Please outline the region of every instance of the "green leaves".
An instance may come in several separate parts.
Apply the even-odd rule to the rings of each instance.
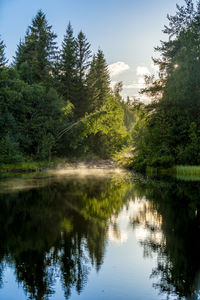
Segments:
[[[158,80],[149,80],[149,87],[143,91],[151,96],[154,101],[153,105],[147,106],[146,111],[147,118],[144,125],[144,117],[139,117],[138,128],[140,133],[143,127],[143,135],[137,134],[136,147],[140,153],[140,158],[143,155],[147,165],[154,166],[169,167],[173,164],[199,164],[199,149],[200,141],[198,137],[199,133],[200,100],[199,96],[200,82],[200,49],[199,16],[193,5],[193,1],[187,0],[185,6],[181,7],[177,6],[177,14],[173,17],[168,17],[170,23],[168,29],[166,26],[165,31],[169,36],[173,35],[173,39],[169,38],[169,40],[162,43],[156,50],[160,52],[160,59],[154,61],[159,65],[160,71]]]
[[[90,44],[81,30],[75,39],[70,22],[67,28],[59,57],[55,41],[56,36],[48,24],[45,14],[40,10],[32,21],[26,33],[24,40],[19,43],[14,64],[10,67],[5,67],[4,44],[0,41],[0,99],[0,131],[3,149],[9,144],[11,149],[16,145],[24,157],[41,160],[51,159],[52,154],[61,156],[91,153],[103,157],[108,157],[130,143],[130,137],[124,124],[124,112],[126,109],[127,123],[130,118],[126,105],[121,103],[122,100],[120,94],[123,85],[119,83],[113,93],[110,88],[110,78],[105,58],[103,53],[100,49],[90,62],[91,56]]]

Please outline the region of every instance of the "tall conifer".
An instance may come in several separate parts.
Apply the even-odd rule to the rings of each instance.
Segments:
[[[0,69],[2,69],[5,65],[7,61],[6,62],[5,53],[5,47],[4,42],[0,40]]]
[[[76,108],[75,113],[78,118],[84,115],[87,110],[88,112],[88,97],[87,93],[86,76],[90,63],[91,54],[90,45],[85,35],[82,31],[80,31],[77,37],[76,42],[77,51],[76,64],[76,102],[75,104]]]
[[[61,88],[61,92],[65,99],[71,101],[74,105],[75,103],[75,93],[76,71],[76,54],[77,56],[75,37],[74,39],[71,23],[69,23],[64,38],[62,45],[61,55],[60,68],[60,76]]]
[[[92,61],[89,73],[87,77],[87,82],[89,90],[88,95],[90,103],[90,107],[92,111],[97,110],[95,109],[100,109],[103,104],[104,106],[107,97],[109,96],[110,92],[110,78],[105,58],[103,52],[100,50],[98,50],[97,54],[94,56]]]
[[[90,44],[87,40],[86,36],[85,35],[81,30],[78,35],[76,40],[77,48],[77,69],[78,73],[79,81],[83,83],[85,79],[86,75],[86,71],[87,71],[90,64],[91,52],[90,48]]]
[[[28,68],[30,73],[32,74],[32,83],[47,82],[51,79],[52,70],[55,59],[56,49],[57,49],[55,40],[56,36],[52,31],[52,26],[49,26],[44,13],[40,9],[36,16],[32,21],[32,24],[28,28],[24,41],[19,43],[15,59],[15,63],[18,69],[23,73],[23,70]]]

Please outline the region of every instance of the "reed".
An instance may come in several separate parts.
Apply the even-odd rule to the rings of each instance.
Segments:
[[[176,171],[176,174],[179,175],[200,175],[200,166],[177,166],[175,167]]]

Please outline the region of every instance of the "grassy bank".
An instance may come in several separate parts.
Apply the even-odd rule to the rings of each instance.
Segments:
[[[54,160],[50,162],[48,161],[30,161],[15,163],[11,164],[7,164],[1,163],[0,166],[0,171],[3,172],[32,172],[41,171],[49,168],[53,168],[61,164],[64,164],[66,160],[62,159],[54,159]]]
[[[146,172],[149,175],[172,175],[180,177],[181,176],[196,176],[200,177],[200,166],[192,166],[188,165],[182,166],[184,165],[179,165],[168,169],[157,168],[147,167]]]
[[[49,169],[58,168],[67,168],[65,167],[81,168],[85,167],[86,168],[113,168],[120,165],[116,163],[111,159],[103,159],[96,156],[85,156],[81,157],[71,157],[66,159],[56,158],[51,161],[52,162],[46,161],[28,161],[10,164],[6,164],[0,163],[0,173],[6,173],[4,172],[15,173],[35,172],[44,171]]]
[[[178,166],[174,167],[176,168],[176,174],[179,175],[198,175],[199,177],[200,173],[200,166]]]

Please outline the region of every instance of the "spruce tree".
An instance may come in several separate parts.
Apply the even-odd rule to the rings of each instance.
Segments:
[[[66,101],[68,100],[74,104],[75,104],[75,99],[76,67],[76,62],[77,48],[74,36],[73,35],[73,30],[71,25],[69,22],[64,39],[62,45],[61,53],[60,70],[59,74],[61,86],[60,90]]]
[[[89,91],[88,90],[88,95],[90,103],[90,111],[94,111],[101,108],[106,102],[106,98],[110,95],[110,78],[105,58],[103,53],[100,49],[97,53],[93,58],[91,64],[89,73],[87,77],[87,83]]]
[[[52,75],[52,71],[55,59],[56,51],[57,48],[55,40],[56,36],[52,31],[52,26],[49,26],[44,13],[40,9],[36,16],[32,21],[32,24],[28,28],[24,41],[19,43],[15,59],[15,64],[17,68],[22,74],[23,79],[27,79],[23,71],[28,69],[31,75],[26,81],[33,81],[30,83],[39,83],[43,82],[47,84],[49,80],[51,80]]]
[[[76,115],[78,118],[83,116],[88,110],[88,98],[87,93],[86,78],[86,74],[89,68],[91,55],[90,44],[87,40],[85,35],[81,30],[77,37],[76,42],[77,51],[76,64],[76,96],[75,111]]]
[[[77,68],[79,81],[83,84],[86,76],[86,71],[87,71],[90,64],[91,52],[90,48],[90,44],[87,40],[85,35],[81,30],[78,35],[76,40],[77,50]]]
[[[0,69],[2,69],[5,65],[7,61],[5,57],[5,47],[4,42],[0,40]]]

